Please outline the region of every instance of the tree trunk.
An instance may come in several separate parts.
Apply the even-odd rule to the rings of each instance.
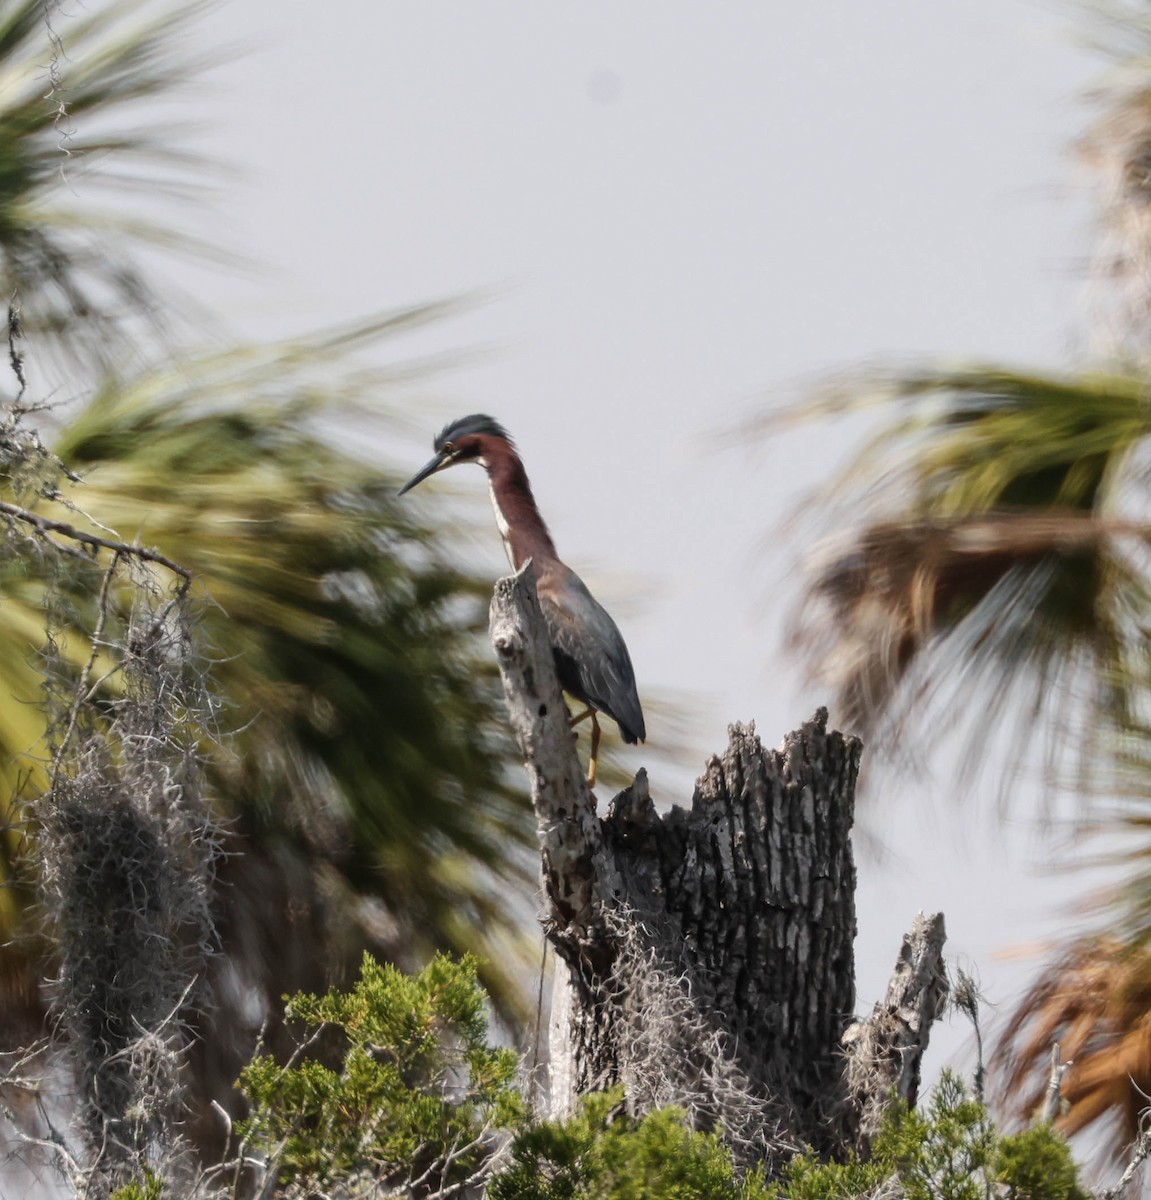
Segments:
[[[779,1159],[803,1144],[833,1155],[855,1145],[889,1095],[891,1072],[859,1068],[860,1060],[914,1062],[914,1079],[935,1011],[926,1003],[910,1039],[878,1015],[854,1024],[855,871],[849,838],[861,744],[828,728],[824,709],[774,751],[763,747],[753,726],[731,726],[729,747],[698,782],[690,809],[657,814],[643,770],[599,818],[574,748],[529,565],[519,575],[499,581],[493,601],[491,629],[509,708],[530,774],[541,848],[546,933],[561,960],[552,1020],[552,1098],[555,1111],[565,1112],[578,1094],[621,1083],[633,1111],[673,1102],[686,1108],[700,1128],[720,1126],[747,1157]],[[845,1050],[844,1034],[851,1026],[854,1039]]]

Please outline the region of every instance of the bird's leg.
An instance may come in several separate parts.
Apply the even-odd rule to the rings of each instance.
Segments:
[[[592,724],[592,741],[587,780],[588,788],[595,788],[597,773],[597,758],[601,732],[595,710],[590,709]]]
[[[569,727],[574,727],[584,721],[590,716],[594,716],[595,710],[589,706],[575,717],[569,717]]]

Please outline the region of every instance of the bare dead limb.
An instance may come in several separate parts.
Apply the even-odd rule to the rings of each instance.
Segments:
[[[1060,1044],[1056,1041],[1052,1047],[1048,1085],[1041,1116],[1042,1123],[1051,1124],[1059,1116],[1061,1105],[1061,1087],[1064,1074],[1072,1066],[1072,1062],[1062,1063]]]
[[[922,1057],[927,1047],[931,1025],[941,1013],[949,991],[942,956],[945,934],[943,914],[918,914],[905,938],[883,1002],[876,1004],[870,1017],[850,1025],[843,1037],[849,1093],[859,1113],[858,1145],[865,1150],[880,1128],[893,1094],[913,1106],[917,1098]]]
[[[1146,1124],[1147,1112],[1144,1116],[1145,1125],[1136,1142],[1132,1152],[1132,1158],[1117,1183],[1099,1194],[1097,1200],[1116,1200],[1128,1188],[1141,1165],[1151,1153],[1151,1127]]]
[[[65,549],[49,535],[55,534],[73,543],[80,548],[88,548],[92,554],[101,549],[163,567],[181,579],[177,594],[182,599],[194,580],[189,570],[158,552],[145,547],[81,530],[68,523],[47,518],[18,505],[0,500],[0,514],[32,527],[51,544],[58,549]]]
[[[499,662],[509,714],[528,769],[540,843],[549,936],[561,938],[569,958],[582,953],[599,957],[602,950],[602,895],[618,893],[621,885],[602,855],[603,836],[595,811],[595,798],[586,785],[555,670],[549,639],[535,592],[534,576],[530,560],[517,575],[498,580],[492,602],[490,632]]]

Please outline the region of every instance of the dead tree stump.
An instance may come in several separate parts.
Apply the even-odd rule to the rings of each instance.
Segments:
[[[544,928],[559,958],[552,1025],[552,1107],[562,1113],[582,1093],[621,1083],[634,1111],[676,1102],[702,1127],[720,1127],[749,1155],[779,1159],[803,1144],[834,1156],[863,1141],[888,1099],[897,1063],[914,1078],[940,1001],[942,921],[922,967],[935,963],[936,989],[920,989],[906,1015],[895,1006],[862,1022],[854,1020],[855,871],[850,838],[861,743],[828,729],[826,709],[786,738],[780,750],[765,749],[752,726],[732,725],[727,752],[710,760],[687,810],[655,811],[644,772],[598,816],[577,757],[528,563],[518,575],[498,581],[490,625],[511,717],[531,780],[541,851]]]

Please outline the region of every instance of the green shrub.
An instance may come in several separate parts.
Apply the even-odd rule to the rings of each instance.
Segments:
[[[772,1188],[776,1200],[845,1200],[872,1192],[893,1178],[906,1200],[985,1200],[990,1195],[1020,1200],[1086,1200],[1087,1194],[1078,1184],[1076,1168],[1065,1140],[1047,1126],[1037,1126],[1013,1135],[1000,1135],[984,1106],[970,1096],[957,1074],[945,1072],[923,1112],[895,1103],[873,1145],[871,1158],[865,1162],[853,1157],[845,1163],[824,1163],[805,1155],[792,1161],[783,1180]]]
[[[659,1110],[637,1120],[620,1113],[624,1093],[619,1089],[582,1098],[577,1114],[562,1122],[538,1122],[524,1128],[515,1136],[509,1165],[490,1181],[488,1200],[762,1200],[768,1193],[757,1174],[737,1178],[729,1150],[718,1136],[691,1131],[678,1109]]]
[[[680,1111],[666,1108],[638,1119],[624,1114],[622,1089],[583,1097],[576,1114],[563,1121],[532,1121],[516,1087],[516,1054],[487,1045],[486,1000],[477,983],[475,961],[439,957],[414,977],[365,957],[360,980],[348,994],[299,995],[289,1000],[286,1015],[300,1025],[301,1048],[286,1066],[259,1056],[242,1072],[240,1084],[251,1104],[251,1116],[238,1126],[246,1159],[265,1162],[268,1176],[293,1196],[353,1191],[363,1196],[411,1189],[425,1195],[447,1187],[474,1196],[486,1181],[489,1200],[855,1200],[883,1189],[908,1200],[1088,1200],[1065,1141],[1046,1126],[1001,1136],[982,1104],[971,1097],[958,1077],[946,1072],[921,1111],[894,1104],[868,1158],[829,1164],[801,1154],[790,1163],[782,1179],[767,1185],[760,1172],[738,1173],[729,1148],[718,1135],[693,1132]],[[116,1200],[160,1200],[152,1179],[118,1192]]]
[[[1005,1186],[1009,1200],[1089,1200],[1089,1194],[1078,1182],[1077,1170],[1066,1141],[1046,1125],[1039,1125],[1000,1139],[995,1162],[997,1179]]]
[[[237,1127],[248,1154],[262,1157],[281,1184],[322,1192],[352,1178],[396,1187],[420,1177],[430,1191],[468,1179],[492,1153],[496,1132],[522,1122],[525,1108],[513,1084],[518,1062],[514,1051],[488,1047],[484,996],[476,980],[476,963],[469,957],[457,962],[441,955],[414,977],[364,956],[360,981],[346,994],[333,990],[325,996],[301,995],[289,999],[286,1014],[302,1026],[302,1049],[287,1066],[267,1056],[256,1057],[243,1071],[239,1082],[251,1105],[251,1116]]]
[[[143,1180],[135,1181],[118,1188],[109,1195],[109,1200],[162,1200],[164,1193],[164,1184],[162,1178],[148,1171]]]

